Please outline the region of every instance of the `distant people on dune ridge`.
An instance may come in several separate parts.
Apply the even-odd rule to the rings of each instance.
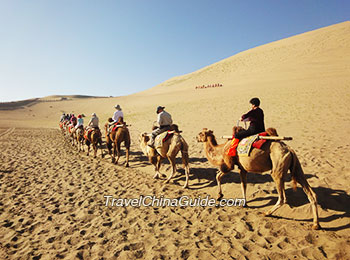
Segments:
[[[200,89],[211,88],[222,87],[223,85],[219,83],[215,84],[211,84],[207,85],[196,86],[195,89]]]

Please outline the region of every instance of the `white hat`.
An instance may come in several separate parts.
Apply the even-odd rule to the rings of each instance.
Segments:
[[[93,115],[95,118],[96,114],[97,113],[92,113],[92,117]]]
[[[119,110],[121,110],[121,108],[119,104],[118,104],[114,106],[116,107],[115,108]]]

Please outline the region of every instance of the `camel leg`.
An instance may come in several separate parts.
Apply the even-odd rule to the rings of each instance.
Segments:
[[[129,167],[129,152],[130,148],[128,147],[126,147],[126,162],[125,167]]]
[[[112,146],[110,141],[108,137],[106,139],[106,144],[108,151],[108,153],[111,157],[112,155]]]
[[[273,173],[272,176],[276,184],[279,197],[278,200],[274,206],[263,215],[268,216],[270,215],[278,209],[285,203],[286,199],[284,189],[284,181],[282,175],[276,176],[276,173]]]
[[[121,154],[121,144],[119,141],[116,146],[117,148],[117,158],[115,163],[118,164],[119,159]]]
[[[176,172],[176,170],[175,157],[173,157],[169,155],[167,157],[169,161],[170,162],[172,167],[172,171],[168,178],[166,179],[165,183],[168,183],[173,176]]]
[[[161,163],[163,159],[162,157],[158,155],[156,159],[156,161],[154,165],[155,165],[155,174],[153,178],[156,179],[160,178],[158,177],[165,175],[160,173],[160,169]]]
[[[298,184],[299,182],[303,189],[303,190],[307,196],[312,208],[313,216],[313,224],[312,229],[319,230],[317,229],[321,229],[318,218],[319,218],[318,214],[317,203],[317,198],[315,193],[310,186],[306,179],[304,175],[300,176],[298,176]]]
[[[222,199],[223,195],[221,187],[221,178],[228,172],[223,172],[220,170],[219,170],[217,175],[216,176],[217,183],[218,187],[218,195],[217,199],[218,201]]]
[[[113,145],[112,150],[113,148],[112,155],[112,163],[115,163],[116,149],[116,145],[114,141],[113,143]]]
[[[104,158],[104,155],[102,147],[102,138],[99,143],[101,152],[101,158]]]
[[[189,178],[189,171],[190,173],[189,167],[189,163],[188,152],[186,151],[181,151],[182,155],[182,159],[183,165],[185,169],[186,180],[184,185],[183,188],[188,188]]]
[[[93,143],[94,154],[94,158],[98,157],[97,156],[97,147],[98,149],[97,144],[98,143],[94,144]]]
[[[126,162],[125,167],[129,167],[129,158],[130,146],[131,140],[130,142],[131,137],[130,139],[130,134],[128,130],[127,130],[124,140],[124,145],[126,149]]]
[[[246,203],[245,202],[245,206],[247,206],[246,195],[247,179],[247,172],[245,170],[241,170],[240,172],[241,188],[243,197]]]
[[[87,154],[89,157],[90,145],[90,144],[87,144],[88,148],[87,149]]]

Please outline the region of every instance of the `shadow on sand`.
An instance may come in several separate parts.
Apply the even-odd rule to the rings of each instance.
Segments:
[[[317,196],[318,206],[327,211],[329,210],[336,211],[336,214],[326,217],[319,217],[320,224],[327,222],[331,222],[340,218],[350,218],[350,196],[345,191],[333,189],[326,187],[312,187]],[[190,189],[194,190],[201,189],[208,187],[212,187],[217,185],[216,179],[217,169],[215,168],[191,168],[190,179]],[[298,207],[309,204],[308,198],[299,184],[297,190],[295,191],[291,188],[286,189],[287,203],[292,207]],[[269,173],[262,174],[248,173],[247,177],[248,183],[254,184],[271,182],[271,185],[275,185]],[[266,204],[258,206],[249,206],[249,208],[256,209],[274,205],[277,201],[278,197],[275,189],[272,193],[276,195],[256,198],[247,201],[248,203],[262,201],[267,201]],[[225,175],[222,179],[222,184],[229,183],[233,183],[240,184],[240,178],[238,172],[232,172]],[[330,231],[338,231],[350,228],[350,223],[340,226],[323,228],[323,230]],[[185,181],[184,171],[182,168],[177,170],[179,174],[174,177],[174,182],[176,185],[180,181]],[[292,218],[271,215],[270,217],[279,219],[296,220]],[[298,219],[295,221],[306,222],[313,222],[311,215],[310,218],[304,219]],[[305,174],[306,178],[318,178],[313,174]],[[289,173],[285,181],[288,182],[291,180]],[[199,180],[195,184],[193,180]]]

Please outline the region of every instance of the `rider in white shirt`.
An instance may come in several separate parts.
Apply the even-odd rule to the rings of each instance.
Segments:
[[[124,118],[122,110],[119,104],[115,105],[115,107],[116,110],[113,115],[112,119],[113,121],[109,123],[108,122],[109,126],[108,130],[107,135],[109,135],[113,127],[111,126],[118,124],[122,124],[123,122],[123,118]]]
[[[162,106],[158,106],[156,112],[158,116],[157,117],[157,121],[159,125],[159,128],[158,128],[153,131],[152,132],[150,140],[148,144],[150,147],[154,148],[154,144],[156,136],[166,131],[170,130],[172,123],[173,123],[172,118],[170,114],[163,109],[166,108]]]
[[[115,123],[121,121],[122,123],[123,117],[123,113],[121,108],[119,104],[115,106],[116,110],[114,113],[112,118],[114,122],[112,123]]]

